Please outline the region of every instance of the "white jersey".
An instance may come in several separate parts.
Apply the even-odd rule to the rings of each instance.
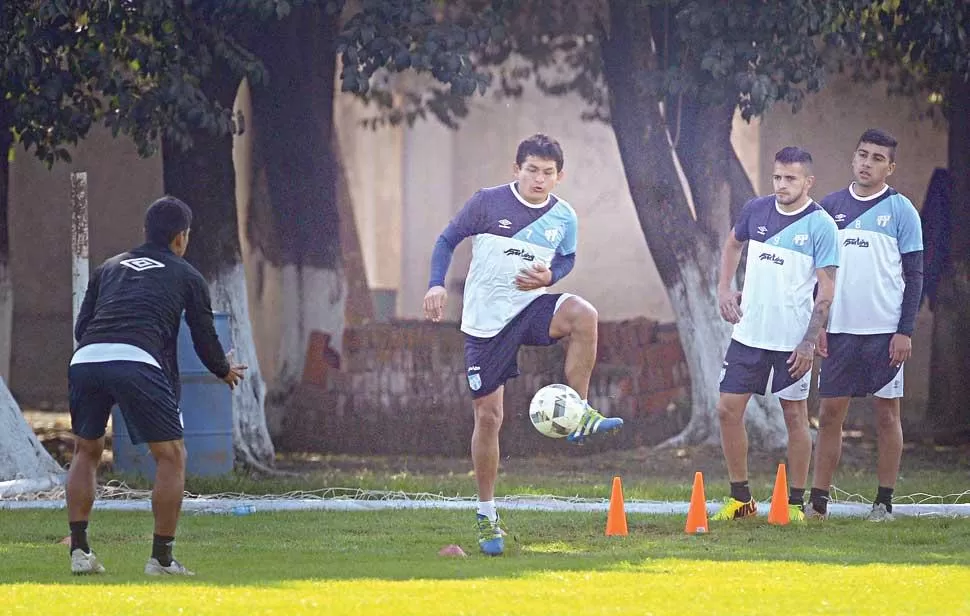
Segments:
[[[869,334],[896,333],[901,315],[903,295],[905,286],[902,270],[902,254],[923,250],[921,225],[918,211],[908,199],[888,186],[878,193],[869,197],[858,197],[851,186],[824,197],[821,204],[837,223],[841,248],[840,268],[827,332],[834,333]]]
[[[472,336],[486,338],[496,335],[521,311],[546,291],[542,288],[530,291],[521,291],[515,287],[515,278],[520,270],[540,261],[548,267],[556,254],[567,255],[575,253],[577,245],[577,218],[572,206],[551,194],[544,204],[534,205],[522,198],[512,183],[478,191],[455,217],[443,234],[454,246],[465,237],[473,237],[472,257],[464,291],[461,331]]]
[[[814,306],[813,292],[817,280],[816,269],[838,265],[837,231],[834,220],[813,200],[796,212],[787,213],[778,208],[774,196],[755,198],[745,205],[734,228],[737,241],[748,241],[748,251],[741,305],[742,318],[734,327],[732,338],[745,346],[774,351],[792,351],[803,340]]]

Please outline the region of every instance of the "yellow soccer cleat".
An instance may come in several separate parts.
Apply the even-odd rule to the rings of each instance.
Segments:
[[[757,516],[757,506],[754,499],[744,502],[729,497],[725,499],[725,505],[715,514],[711,518],[712,521],[722,521],[752,517]]]

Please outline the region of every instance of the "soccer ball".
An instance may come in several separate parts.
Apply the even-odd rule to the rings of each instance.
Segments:
[[[530,420],[537,430],[544,435],[553,438],[563,438],[576,430],[579,426],[586,409],[585,404],[576,391],[564,384],[552,384],[539,389],[531,400],[529,412]]]

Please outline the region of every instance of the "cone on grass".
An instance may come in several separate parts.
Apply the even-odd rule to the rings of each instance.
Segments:
[[[605,532],[605,536],[628,536],[628,530],[621,481],[620,477],[616,475],[613,479],[607,522]]]
[[[709,529],[702,472],[695,472],[693,485],[685,529],[685,532],[689,534],[698,534],[707,533]]]
[[[785,464],[781,463],[778,467],[768,518],[769,524],[782,525],[789,525],[788,490]]]

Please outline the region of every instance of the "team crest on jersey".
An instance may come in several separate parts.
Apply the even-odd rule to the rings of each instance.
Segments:
[[[878,226],[882,227],[886,227],[891,219],[891,215],[881,215],[876,218]]]
[[[120,264],[137,272],[141,272],[147,270],[157,268],[165,268],[164,264],[153,259],[145,257],[137,257],[139,258],[128,259],[120,261]]]
[[[554,244],[559,241],[560,241],[563,235],[563,228],[560,224],[560,226],[548,229],[544,233],[545,237],[549,243]]]
[[[796,234],[793,238],[793,243],[797,246],[803,246],[807,241],[809,237],[808,234]]]
[[[468,380],[470,388],[474,391],[478,391],[482,385],[481,377],[479,373],[468,374]]]

